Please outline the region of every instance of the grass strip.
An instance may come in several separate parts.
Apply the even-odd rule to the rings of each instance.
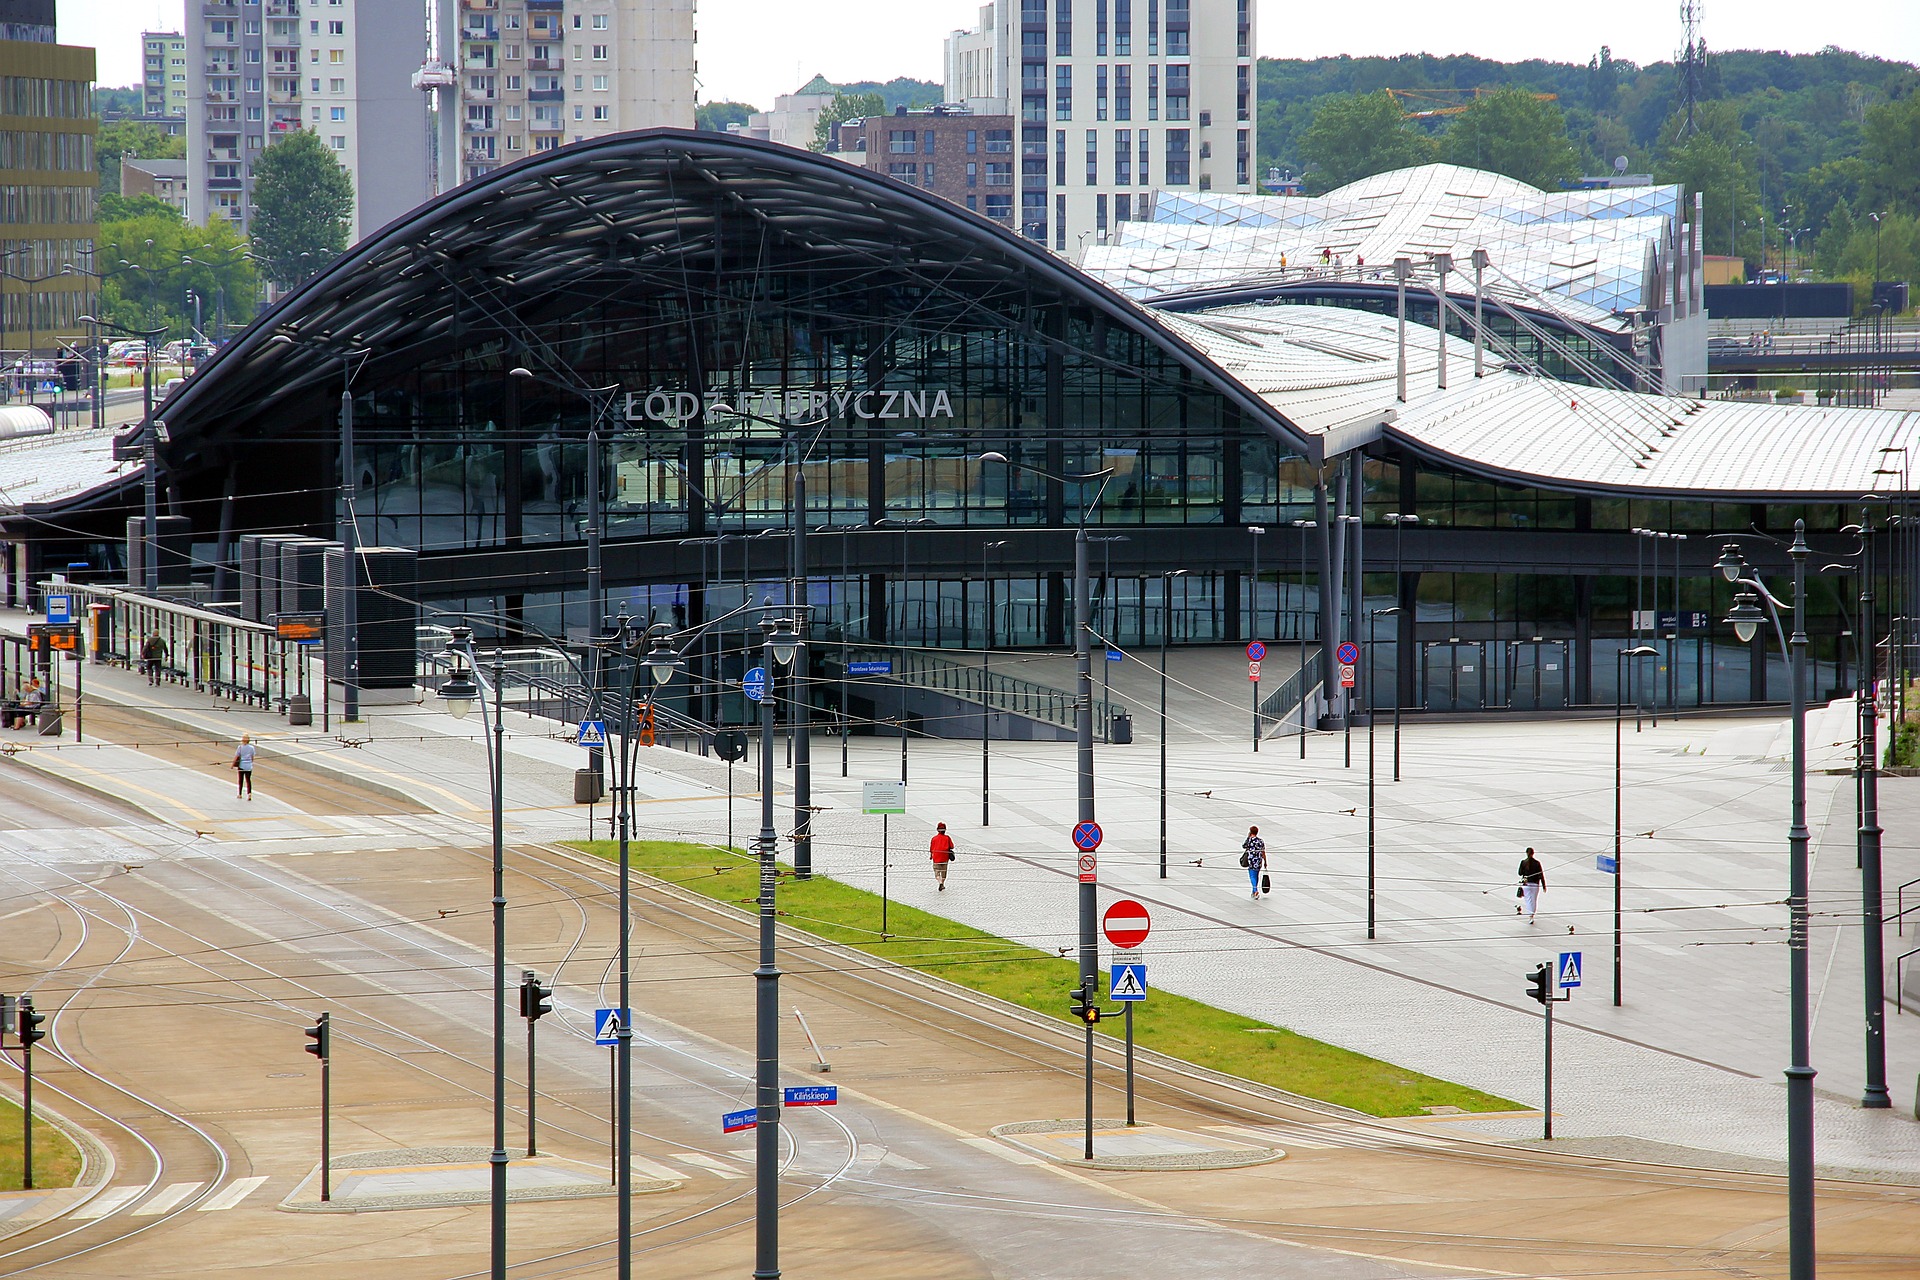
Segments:
[[[72,1141],[60,1129],[37,1117],[33,1128],[35,1189],[61,1188],[71,1186],[79,1174],[82,1163],[80,1152]],[[22,1190],[23,1161],[22,1157],[23,1117],[22,1108],[0,1098],[0,1192]]]
[[[1417,1116],[1440,1106],[1481,1113],[1521,1109],[1518,1103],[1407,1069],[1165,991],[1156,991],[1135,1010],[1135,1038],[1139,1045],[1222,1072],[1379,1117]],[[1018,944],[895,901],[887,907],[888,939],[881,940],[881,897],[825,877],[799,881],[783,875],[777,898],[783,924],[1067,1022],[1068,991],[1079,981],[1075,961]],[[691,843],[636,841],[630,847],[631,866],[637,871],[717,901],[750,916],[757,914],[758,870],[741,851]],[[570,842],[571,846],[611,861],[618,857],[613,841]],[[1101,1021],[1097,1030],[1114,1038],[1124,1035],[1118,1018]]]

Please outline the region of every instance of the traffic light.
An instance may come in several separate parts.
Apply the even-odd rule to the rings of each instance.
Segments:
[[[1078,1019],[1091,1025],[1097,1023],[1101,1017],[1101,1010],[1093,1000],[1093,987],[1088,983],[1084,982],[1070,991],[1072,1002],[1070,1008],[1073,1015]]]
[[[1549,987],[1552,971],[1548,964],[1542,962],[1529,976],[1529,986],[1527,995],[1544,1005],[1550,1002]]]
[[[330,1014],[325,1012],[318,1015],[316,1024],[304,1029],[304,1037],[311,1042],[304,1046],[304,1051],[324,1062],[330,1060]]]
[[[0,994],[0,1038],[12,1032],[14,1024],[15,1012],[15,996]]]
[[[47,1019],[47,1015],[38,1012],[34,1009],[31,998],[22,996],[19,1001],[17,1016],[19,1036],[23,1046],[30,1046],[45,1038],[47,1032],[40,1027]]]
[[[520,989],[520,1015],[530,1021],[535,1021],[554,1010],[551,1001],[553,993],[551,988],[543,987],[534,971],[525,971]]]

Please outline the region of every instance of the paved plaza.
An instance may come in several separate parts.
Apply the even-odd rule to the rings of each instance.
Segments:
[[[1377,938],[1366,939],[1367,735],[1323,735],[1248,748],[1244,680],[1228,686],[1211,657],[1187,668],[1176,654],[1169,741],[1167,878],[1159,877],[1157,677],[1133,663],[1115,688],[1135,708],[1135,743],[1096,750],[1103,900],[1130,894],[1151,905],[1155,930],[1144,951],[1153,985],[1538,1107],[1541,1016],[1524,992],[1526,970],[1565,949],[1583,952],[1586,984],[1557,1012],[1556,1134],[1628,1154],[1746,1164],[1784,1157],[1786,733],[1779,719],[1701,717],[1625,726],[1623,758],[1625,936],[1622,1007],[1611,1006],[1612,882],[1594,863],[1613,848],[1613,720],[1406,723],[1401,783],[1392,783],[1390,729],[1377,735]],[[476,838],[487,807],[478,718],[458,722],[433,704],[370,708],[365,724],[334,734],[288,730],[278,718],[94,667],[88,696],[131,703],[205,730],[263,737],[256,802],[237,801],[216,769],[183,780],[125,746],[27,752],[20,761],[117,795],[188,829],[286,841],[285,851],[405,848],[410,841]],[[1074,754],[1069,744],[992,744],[991,826],[981,828],[979,743],[914,739],[909,748],[909,817],[893,819],[890,887],[896,899],[1049,950],[1073,946],[1075,889],[1067,834],[1074,814]],[[1899,1179],[1920,1171],[1920,1127],[1912,1118],[1920,1059],[1920,1016],[1887,1016],[1892,1111],[1859,1110],[1864,1055],[1853,796],[1850,762],[1852,703],[1810,716],[1814,1025],[1819,1163]],[[899,776],[898,739],[854,739],[843,778],[839,740],[821,737],[813,750],[817,870],[876,891],[880,887],[880,819],[860,814],[859,783]],[[557,726],[509,714],[506,811],[515,840],[585,837],[588,811],[570,803],[572,771],[586,759]],[[726,765],[657,747],[639,752],[637,835],[723,843],[728,829]],[[298,813],[273,801],[275,773],[298,763],[408,794],[436,813],[391,818]],[[1888,890],[1920,875],[1920,780],[1882,779]],[[1260,824],[1275,863],[1272,897],[1251,902],[1236,852],[1249,823]],[[1549,881],[1533,925],[1514,913],[1515,865],[1528,844],[1539,850]],[[936,893],[923,850],[934,821],[946,821],[960,851],[947,893]],[[759,825],[750,766],[734,769],[733,841],[743,844]],[[1538,1137],[1538,1119],[1474,1119],[1461,1130],[1516,1139]],[[138,853],[143,857],[194,857],[194,839]],[[778,782],[782,824],[792,817],[784,748]],[[1888,928],[1889,960],[1910,944]]]

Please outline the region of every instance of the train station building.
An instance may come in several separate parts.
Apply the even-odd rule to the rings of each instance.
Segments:
[[[1090,274],[966,209],[828,157],[729,135],[660,130],[611,137],[527,159],[435,200],[366,239],[259,319],[165,401],[156,485],[182,565],[167,588],[211,608],[241,607],[242,539],[267,532],[334,538],[346,493],[358,544],[412,553],[405,590],[429,619],[464,613],[505,634],[580,639],[594,628],[588,550],[596,484],[604,507],[601,571],[608,611],[688,626],[804,585],[826,704],[845,662],[880,648],[965,665],[969,651],[1071,644],[1073,531],[1083,520],[1094,539],[1093,627],[1116,650],[1276,641],[1310,656],[1294,700],[1330,674],[1333,643],[1368,640],[1363,698],[1441,712],[1613,705],[1618,651],[1638,638],[1662,652],[1639,692],[1679,708],[1784,698],[1784,662],[1724,623],[1734,590],[1710,570],[1729,536],[1764,573],[1779,570],[1796,519],[1816,544],[1811,630],[1818,696],[1855,680],[1853,522],[1903,512],[1920,414],[1730,402],[1646,393],[1609,376],[1549,377],[1581,353],[1511,291],[1449,299],[1447,330],[1397,319],[1398,279],[1360,308],[1315,295],[1354,283],[1289,274],[1284,288],[1205,298],[1138,286],[1145,241],[1103,249]],[[142,506],[137,429],[88,482],[0,506],[0,536],[16,544],[25,581],[80,564],[124,579],[127,522]],[[1912,564],[1882,538],[1880,612]],[[1509,279],[1529,279],[1520,249],[1485,248]],[[344,393],[352,411],[351,473],[339,471]],[[1435,291],[1413,279],[1409,295],[1436,315]],[[1171,238],[1159,222],[1130,227],[1129,236]],[[1241,245],[1230,276],[1245,277],[1253,250]],[[1196,262],[1162,246],[1197,283]]]

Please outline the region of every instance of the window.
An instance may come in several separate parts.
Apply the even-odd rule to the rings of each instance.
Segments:
[[[1189,32],[1185,29],[1169,29],[1166,38],[1166,55],[1172,57],[1186,57],[1190,56]]]
[[[596,30],[607,30],[609,27],[609,15],[603,14],[597,14],[592,16],[591,25],[591,29]]]
[[[502,48],[502,59],[518,61],[522,56],[522,47],[518,44],[504,44]]]
[[[1149,121],[1159,120],[1159,67],[1151,64],[1148,69],[1147,112],[1147,117]]]
[[[989,154],[1013,154],[1013,135],[1010,129],[986,131],[985,151]]]
[[[592,118],[597,121],[606,121],[610,119],[610,108],[606,105],[602,104],[593,106],[593,114]]]
[[[609,77],[605,74],[600,74],[592,76],[592,87],[594,91],[603,92],[607,91],[609,87]]]
[[[935,174],[935,166],[931,163],[927,163],[922,166],[923,174],[923,185],[930,187],[934,186]]]
[[[1101,242],[1105,241],[1108,225],[1108,204],[1107,197],[1104,193],[1096,196],[1096,210],[1095,229]]]
[[[1143,187],[1150,186],[1150,159],[1149,132],[1145,129],[1138,131],[1138,159],[1137,184]],[[1142,199],[1144,209],[1144,201],[1148,198],[1143,194]]]
[[[1058,65],[1055,70],[1055,120],[1072,120],[1072,67],[1068,65]]]
[[[506,143],[506,150],[512,152],[523,150],[523,138],[518,135],[512,135],[507,138]]]
[[[330,144],[333,149],[338,150],[345,150],[348,141],[344,135],[333,135],[330,139]]]
[[[521,15],[517,14],[509,14],[504,16],[503,27],[510,30],[517,30],[522,28]]]
[[[1060,130],[1055,133],[1055,184],[1064,187],[1068,181],[1067,173],[1068,159],[1067,152],[1066,131]]]
[[[1100,64],[1096,69],[1096,120],[1108,120],[1108,67]]]
[[[989,218],[1006,223],[1011,222],[1013,209],[1011,194],[988,194],[985,198],[985,213]]]
[[[333,78],[328,81],[330,93],[345,93],[345,82],[344,78]]]
[[[1055,250],[1065,251],[1066,231],[1066,197],[1058,194],[1055,201]],[[1038,238],[1044,239],[1044,225],[1037,233]],[[1044,202],[1044,195],[1040,198]]]
[[[339,49],[328,50],[328,63],[332,65],[340,65],[344,63],[344,51]]]
[[[911,185],[917,185],[918,175],[918,165],[913,163],[891,163],[888,167],[889,176]]]
[[[584,90],[584,77],[576,74],[573,78],[573,89],[576,93]]]
[[[522,118],[522,107],[518,104],[507,104],[504,108],[504,118],[511,121],[520,121]]]
[[[1085,132],[1085,183],[1089,186],[1098,185],[1098,132],[1090,129]]]
[[[1096,56],[1106,56],[1108,52],[1108,0],[1096,0]]]
[[[891,154],[914,154],[917,150],[917,132],[910,130],[890,130],[888,134],[889,145],[888,149]]]
[[[965,186],[972,189],[978,185],[978,164],[974,162],[967,162],[965,168]]]
[[[335,20],[328,23],[329,34],[335,36],[344,36],[345,32],[345,25],[344,21]]]
[[[505,76],[505,89],[508,91],[517,91],[521,90],[523,82],[521,76],[513,74],[509,74]]]
[[[604,44],[596,44],[591,47],[592,51],[591,56],[593,61],[607,61],[609,57],[609,46]]]
[[[1117,65],[1114,70],[1115,74],[1115,121],[1131,121],[1131,100],[1132,102],[1130,67],[1126,65]]]
[[[1166,69],[1166,120],[1189,120],[1190,84],[1190,67],[1185,64],[1167,64]]]
[[[1190,131],[1186,129],[1168,129],[1166,133],[1166,170],[1165,183],[1169,186],[1185,186],[1191,183]]]
[[[1243,187],[1249,185],[1251,157],[1250,152],[1250,130],[1240,128],[1237,132],[1236,153],[1236,183]]]
[[[573,17],[573,26],[576,30],[581,29],[583,22],[582,15],[576,14]]]
[[[311,80],[311,92],[318,93],[321,91],[321,81],[318,77]]]
[[[316,64],[320,62],[321,58],[321,50],[315,48],[310,51],[310,62]]]
[[[1072,8],[1073,0],[1056,0],[1055,32],[1056,36],[1056,55],[1062,57],[1072,56]]]
[[[976,154],[978,150],[978,131],[970,129],[966,131],[966,152],[969,154]]]
[[[1129,185],[1132,181],[1132,132],[1128,130],[1116,130],[1114,134],[1114,183],[1118,185]]]
[[[343,106],[336,106],[329,109],[330,113],[329,117],[331,121],[338,122],[344,122],[346,118],[346,108]]]
[[[1114,195],[1114,218],[1116,223],[1126,222],[1130,220],[1131,208],[1131,196],[1123,193]]]
[[[1114,8],[1114,23],[1115,55],[1122,57],[1131,55],[1131,0],[1113,0]],[[1124,221],[1126,217],[1122,216],[1118,219]]]
[[[936,133],[933,129],[923,131],[922,154],[932,155],[935,151]]]
[[[573,118],[576,120],[584,120],[584,107],[576,104],[573,108]]]
[[[991,187],[1011,187],[1013,183],[1013,166],[1011,161],[1004,162],[989,162],[986,166],[986,186]]]
[[[971,194],[965,195],[965,204],[969,211],[978,211],[978,196]]]
[[[311,119],[316,122],[320,121],[322,117],[322,108],[316,106],[311,108],[310,115]]]

